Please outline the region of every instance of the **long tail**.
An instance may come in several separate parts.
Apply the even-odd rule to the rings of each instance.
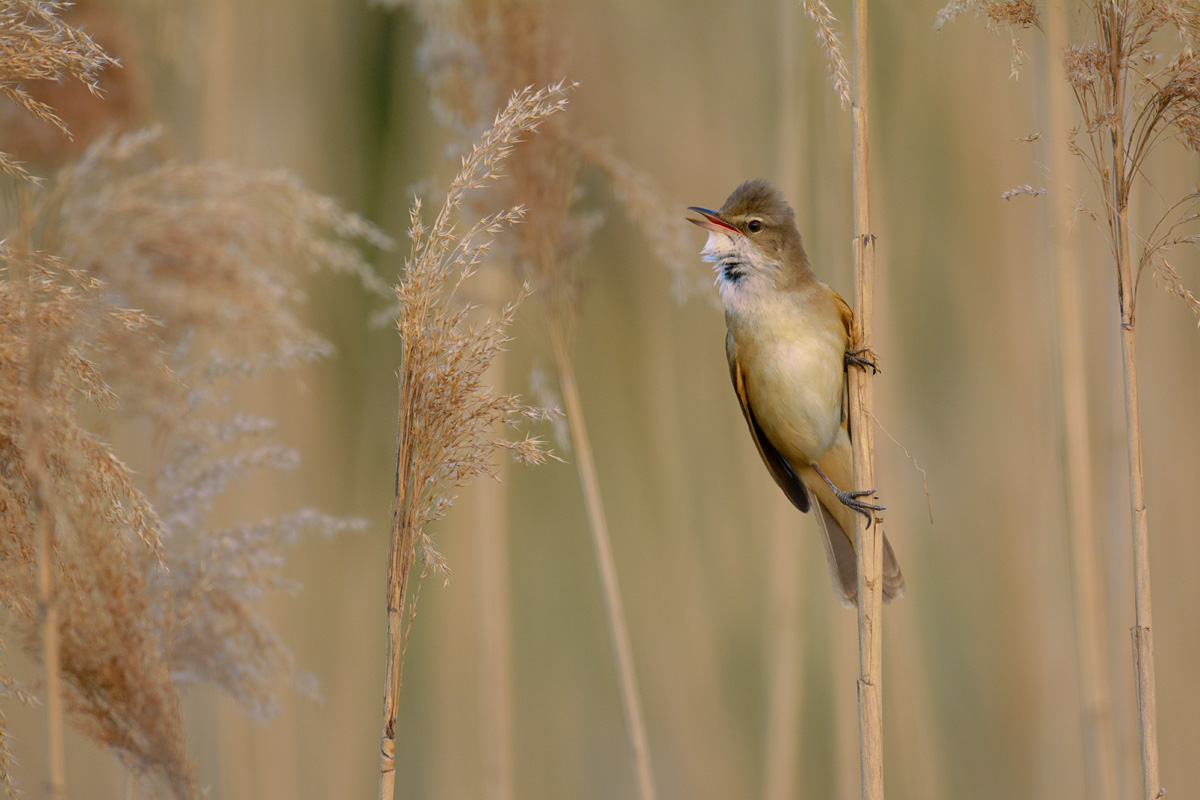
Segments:
[[[820,528],[835,591],[842,603],[848,607],[856,605],[858,585],[855,546],[857,529],[866,522],[861,516],[840,502],[825,482],[809,466],[800,470],[800,478],[816,502],[817,520]],[[843,434],[820,461],[820,468],[841,490],[854,490],[850,442]],[[904,579],[893,549],[885,534],[883,541],[882,585],[884,602],[888,602],[902,595],[905,587]]]

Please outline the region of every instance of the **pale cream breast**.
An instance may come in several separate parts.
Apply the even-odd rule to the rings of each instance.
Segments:
[[[727,318],[745,375],[747,396],[755,416],[768,439],[788,461],[798,466],[819,460],[836,438],[841,422],[846,336],[842,325],[815,324],[817,320],[837,319],[825,284],[816,284],[808,291],[780,293],[770,300],[759,300],[752,309],[744,308]]]

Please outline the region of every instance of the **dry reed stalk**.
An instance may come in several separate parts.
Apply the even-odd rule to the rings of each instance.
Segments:
[[[1147,512],[1142,461],[1135,344],[1136,296],[1140,276],[1148,265],[1168,290],[1200,315],[1200,302],[1185,286],[1166,254],[1175,246],[1200,244],[1200,236],[1179,233],[1179,228],[1200,222],[1200,192],[1193,191],[1168,206],[1148,235],[1133,234],[1128,219],[1132,191],[1138,177],[1149,180],[1143,170],[1148,154],[1172,135],[1190,151],[1200,151],[1200,38],[1200,8],[1167,0],[1095,0],[1077,6],[1085,32],[1084,43],[1067,47],[1063,55],[1064,69],[1084,122],[1070,132],[1069,149],[1086,164],[1102,199],[1117,280],[1130,492],[1134,572],[1135,624],[1132,629],[1144,800],[1153,800],[1164,794],[1159,775]],[[1040,26],[1037,7],[1031,0],[995,1],[952,2],[943,12],[952,14],[972,5],[985,12],[992,23],[1020,27]],[[1168,59],[1155,48],[1164,42],[1159,31],[1175,33],[1180,49]],[[1142,249],[1135,263],[1131,250],[1135,237]]]
[[[1075,214],[1070,163],[1065,131],[1069,130],[1069,84],[1053,71],[1048,77],[1049,125],[1052,134],[1049,168],[1052,183],[1054,272],[1057,304],[1056,326],[1060,400],[1062,405],[1062,426],[1068,533],[1071,545],[1078,677],[1081,709],[1080,727],[1083,750],[1086,796],[1098,800],[1115,800],[1118,793],[1117,752],[1104,634],[1108,627],[1103,572],[1098,562],[1089,434],[1089,408],[1085,370],[1086,359],[1080,291],[1079,261],[1069,236]],[[1047,38],[1052,54],[1064,53],[1068,42],[1066,0],[1049,0],[1045,16]]]
[[[471,328],[468,308],[460,305],[454,294],[476,270],[498,232],[525,217],[520,205],[485,217],[460,235],[453,223],[469,194],[498,179],[500,167],[520,138],[565,106],[567,88],[561,81],[535,91],[530,86],[516,93],[464,160],[433,225],[427,229],[421,220],[421,203],[416,201],[410,214],[412,250],[396,292],[399,302],[397,325],[403,344],[397,434],[396,486],[389,556],[387,604],[388,622],[379,789],[380,800],[391,800],[395,792],[395,740],[404,651],[408,638],[404,611],[411,568],[419,552],[425,569],[444,570],[446,565],[425,528],[453,506],[452,491],[475,478],[495,476],[493,457],[506,450],[524,463],[541,463],[548,455],[539,440],[528,437],[513,441],[494,433],[498,425],[547,418],[548,412],[523,405],[517,397],[498,395],[482,382],[482,376],[508,340],[505,333],[524,294],[504,308],[497,318]]]
[[[882,590],[881,582],[883,533],[881,520],[876,516],[873,523],[857,535],[858,579],[859,677],[858,682],[861,779],[861,795],[864,800],[881,800],[884,796],[882,744]],[[852,165],[854,224],[853,262],[855,271],[853,308],[857,334],[853,346],[870,350],[873,343],[875,240],[870,227],[868,169],[868,109],[867,0],[854,0],[852,4],[853,78],[851,111],[852,127]],[[855,485],[859,487],[874,487],[873,431],[870,422],[873,406],[873,384],[871,376],[866,369],[850,369],[848,374]]]
[[[568,353],[561,321],[557,319],[550,309],[548,327],[575,454],[575,459],[584,496],[593,548],[597,561],[607,613],[608,631],[614,655],[623,713],[628,735],[638,794],[640,800],[654,800],[656,793],[651,764],[648,741],[632,653],[632,646],[616,573],[614,556],[596,470],[571,361]]]
[[[869,192],[867,12],[866,0],[852,0],[852,53],[849,77],[834,26],[836,21],[823,0],[805,0],[806,12],[818,24],[818,36],[827,54],[832,82],[844,108],[849,100],[851,115],[854,299],[853,306],[855,325],[851,347],[872,352],[874,305],[875,239],[870,229]],[[882,744],[882,588],[880,584],[882,567],[883,521],[876,515],[867,529],[857,534],[859,678],[858,682],[859,741],[861,796],[866,800],[882,800],[884,794]],[[872,426],[873,388],[871,377],[865,369],[848,369],[849,420],[852,437],[855,486],[875,487]]]
[[[32,506],[37,518],[35,545],[36,551],[37,584],[46,713],[48,769],[46,791],[50,800],[63,800],[66,796],[66,777],[60,612],[56,597],[54,511],[51,499],[51,481],[46,465],[44,375],[43,364],[54,361],[52,355],[40,352],[46,343],[39,341],[41,334],[35,326],[27,326],[27,346],[33,368],[28,371],[28,382],[22,395],[24,423],[28,429],[26,466],[32,486]],[[23,250],[30,251],[29,234],[32,229],[28,191],[20,191],[20,209]],[[30,295],[22,312],[26,318],[31,317],[33,299]]]

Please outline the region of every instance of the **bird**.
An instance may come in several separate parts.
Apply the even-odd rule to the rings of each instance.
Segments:
[[[857,560],[855,551],[857,515],[866,516],[868,526],[881,506],[863,500],[875,490],[847,490],[853,483],[852,447],[847,415],[846,373],[848,366],[875,369],[874,357],[869,351],[853,349],[857,342],[852,310],[834,290],[815,276],[805,252],[793,211],[779,191],[766,181],[758,178],[738,185],[718,211],[693,205],[687,209],[699,217],[688,220],[709,231],[701,256],[713,264],[727,328],[726,353],[733,386],[755,446],[772,477],[794,506],[804,513],[815,507],[836,596],[847,608],[857,604]],[[888,602],[903,595],[905,582],[891,543],[883,536],[882,597]]]

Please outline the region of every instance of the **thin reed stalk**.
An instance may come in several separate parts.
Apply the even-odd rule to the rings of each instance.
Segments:
[[[1070,93],[1068,84],[1055,70],[1048,76],[1049,126],[1052,132],[1049,163],[1052,186],[1053,222],[1052,241],[1057,309],[1056,324],[1059,384],[1061,407],[1068,532],[1071,545],[1078,679],[1081,710],[1080,727],[1084,759],[1085,796],[1099,800],[1115,800],[1118,792],[1115,733],[1104,636],[1109,623],[1103,589],[1104,579],[1098,559],[1089,434],[1089,408],[1085,369],[1086,352],[1082,318],[1079,261],[1069,236],[1074,211],[1071,161],[1065,133],[1071,126],[1069,118]],[[1066,0],[1053,0],[1046,5],[1046,34],[1052,57],[1058,59],[1068,46]]]
[[[862,800],[881,800],[884,796],[882,743],[882,522],[876,517],[873,524],[857,534],[859,672],[858,691],[861,782]],[[852,136],[854,312],[857,329],[854,348],[871,348],[873,341],[875,239],[870,226],[868,168],[868,110],[867,0],[855,0],[852,4]],[[848,374],[855,486],[866,488],[875,486],[871,417],[873,406],[873,383],[866,369],[849,369]]]
[[[626,724],[639,799],[654,800],[656,796],[647,736],[633,659],[631,642],[617,578],[614,558],[596,470],[573,369],[566,344],[563,325],[551,307],[547,306],[548,328],[574,450],[574,456],[584,497],[593,548],[597,561],[606,608],[609,636],[615,659],[624,720]]]
[[[1135,302],[1140,277],[1148,265],[1167,289],[1200,316],[1200,300],[1187,289],[1167,256],[1174,247],[1200,245],[1200,237],[1180,230],[1200,223],[1200,191],[1193,190],[1174,202],[1155,191],[1166,210],[1148,234],[1131,232],[1128,217],[1132,189],[1138,177],[1151,182],[1144,170],[1148,154],[1172,137],[1194,154],[1200,150],[1200,10],[1193,4],[1156,0],[1095,0],[1075,6],[1086,30],[1083,43],[1067,47],[1062,55],[1067,77],[1083,121],[1068,134],[1070,152],[1082,159],[1094,179],[1097,192],[1102,199],[1117,277],[1133,542],[1135,621],[1132,631],[1144,800],[1154,800],[1164,793],[1159,776],[1147,513],[1142,462],[1135,345]],[[976,0],[970,3],[952,2],[941,12],[939,24],[974,5],[985,11],[991,23],[1019,28],[1040,27],[1038,8],[1032,1]],[[1179,50],[1168,57],[1157,48],[1173,39]],[[1130,251],[1136,238],[1140,255],[1135,263]]]
[[[27,330],[30,367],[22,398],[24,423],[28,426],[27,465],[31,487],[31,499],[37,518],[35,537],[38,602],[47,730],[47,761],[46,792],[49,800],[65,800],[66,790],[64,690],[62,672],[61,617],[56,590],[54,511],[51,499],[52,483],[46,459],[45,400],[43,393],[46,365],[51,359],[43,332],[31,324]],[[33,225],[30,193],[27,187],[19,187],[21,250],[30,253]],[[26,276],[29,280],[25,318],[35,318],[32,276]]]
[[[1163,795],[1159,775],[1154,657],[1152,642],[1152,622],[1147,513],[1145,502],[1134,333],[1135,278],[1131,259],[1128,214],[1131,177],[1126,150],[1125,97],[1127,64],[1123,55],[1127,44],[1124,40],[1128,10],[1123,3],[1108,2],[1099,15],[1100,28],[1107,40],[1109,109],[1109,129],[1111,141],[1111,167],[1104,187],[1114,254],[1118,273],[1120,324],[1133,542],[1135,613],[1135,625],[1132,630],[1144,800],[1155,800]]]
[[[45,463],[42,405],[37,370],[33,370],[26,400],[28,404],[29,446],[28,467],[33,486],[33,498],[38,520],[36,533],[38,588],[42,635],[42,655],[44,674],[48,748],[47,797],[51,800],[66,800],[65,753],[60,617],[55,584],[54,550],[55,544],[53,510],[50,498],[50,482]]]
[[[1143,792],[1144,800],[1155,800],[1163,796],[1159,773],[1154,656],[1152,640],[1152,620],[1147,511],[1145,500],[1134,332],[1133,282],[1129,242],[1128,203],[1124,185],[1125,172],[1116,168],[1124,163],[1123,133],[1114,122],[1113,142],[1112,200],[1118,200],[1111,208],[1115,248],[1120,285],[1121,341],[1133,542],[1135,612],[1135,625],[1131,630],[1135,670]]]

